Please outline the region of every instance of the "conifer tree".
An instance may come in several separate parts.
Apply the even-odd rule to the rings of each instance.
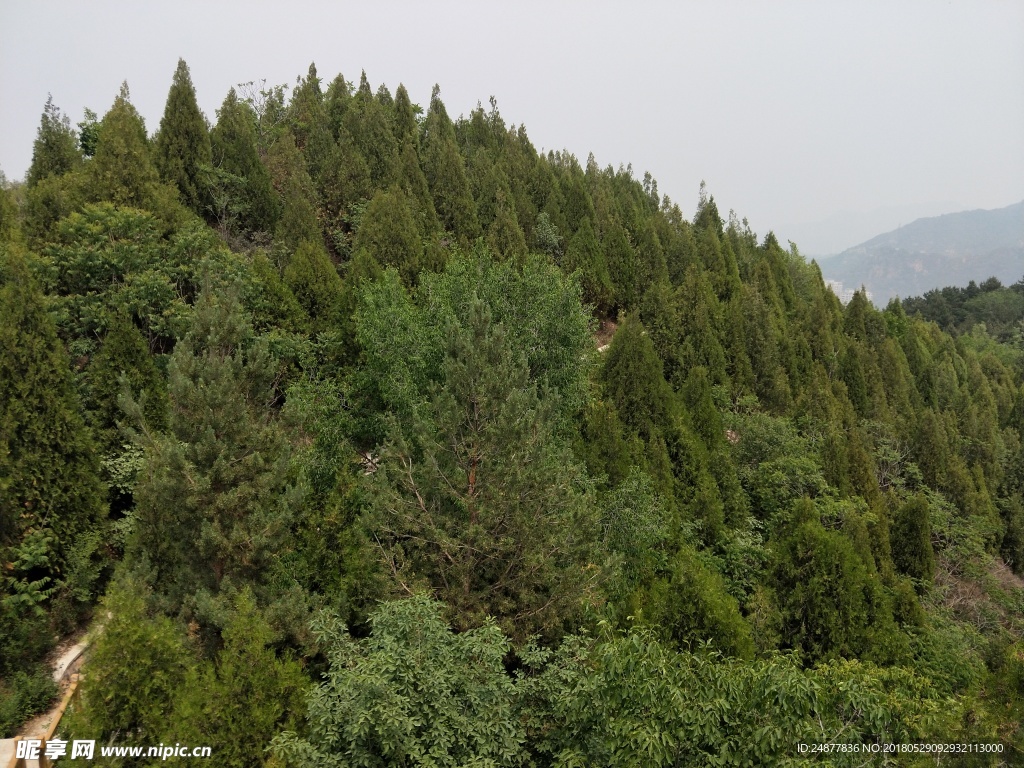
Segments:
[[[88,166],[90,179],[89,190],[93,199],[113,202],[118,205],[147,209],[151,203],[158,177],[151,158],[144,122],[130,101],[128,88],[125,82],[113,105],[101,122],[95,155]]]
[[[754,646],[749,625],[742,617],[736,599],[728,594],[722,577],[700,562],[696,552],[684,547],[674,556],[669,578],[656,585],[651,595],[650,606],[643,618],[650,622],[676,646],[687,650],[694,649],[701,643],[710,641],[712,645],[726,655],[749,660],[754,656]]]
[[[470,192],[463,160],[459,152],[452,123],[440,98],[440,89],[435,84],[427,117],[423,125],[420,157],[424,173],[433,198],[434,206],[442,226],[456,235],[470,241],[479,235],[475,204]]]
[[[167,432],[161,433],[148,429],[136,403],[125,404],[143,427],[137,438],[146,458],[135,489],[136,523],[130,547],[131,558],[145,557],[152,570],[153,588],[169,612],[191,616],[207,627],[229,606],[218,605],[223,591],[249,584],[262,606],[272,602],[287,590],[288,579],[282,575],[281,556],[286,551],[293,512],[301,501],[301,491],[290,471],[290,447],[269,406],[273,400],[277,366],[264,340],[256,338],[233,292],[216,296],[206,289],[196,302],[191,329],[175,348],[168,366],[170,408]]]
[[[504,191],[499,190],[497,194],[497,211],[488,231],[487,241],[492,250],[503,259],[516,263],[521,263],[525,258],[527,249],[525,238],[517,220],[514,207],[510,204],[509,195]]]
[[[605,255],[617,305],[620,309],[629,310],[637,307],[641,298],[639,269],[634,251],[625,228],[618,221],[612,221],[603,235],[601,245]]]
[[[276,237],[289,248],[296,248],[304,241],[319,242],[321,238],[315,203],[316,192],[303,158],[290,133],[286,133],[272,146],[268,159],[268,164],[274,184],[281,197],[281,213],[277,223]]]
[[[620,325],[604,358],[601,375],[604,391],[611,400],[623,421],[643,438],[647,439],[668,429],[676,415],[677,407],[673,393],[664,378],[662,364],[650,339],[637,319],[631,315]]]
[[[77,138],[71,127],[69,118],[61,113],[58,107],[53,103],[52,96],[48,96],[34,145],[32,161],[26,179],[27,186],[31,187],[50,176],[60,176],[80,166],[82,159]]]
[[[406,284],[412,284],[421,267],[422,240],[410,208],[410,201],[400,187],[393,187],[389,190],[378,192],[372,199],[364,212],[354,245],[354,251],[365,250],[383,267],[393,267],[398,270]]]
[[[351,213],[372,194],[373,190],[370,179],[370,172],[366,161],[356,146],[346,127],[341,125],[332,155],[317,181],[317,187],[328,223],[338,232],[343,232],[346,239],[351,236]]]
[[[211,142],[206,120],[199,109],[195,91],[187,65],[183,59],[179,59],[167,100],[154,148],[154,160],[162,180],[173,185],[178,189],[183,203],[196,213],[205,214],[208,206],[207,184],[203,177],[211,161]]]
[[[45,589],[55,587],[58,579],[66,574],[67,561],[81,536],[100,525],[103,499],[94,445],[83,420],[71,378],[70,363],[55,330],[42,295],[22,255],[0,245],[0,558],[5,564],[4,587],[9,576],[22,587],[18,600],[34,606],[46,598]],[[30,539],[46,546],[35,554],[30,582],[23,582],[12,562],[20,559],[15,551]]]
[[[609,315],[615,302],[615,295],[605,256],[595,235],[590,219],[584,218],[580,227],[569,242],[563,262],[566,271],[580,270],[584,301],[594,304],[599,313],[603,315]],[[551,220],[546,214],[541,214],[547,222]]]
[[[214,215],[224,223],[236,222],[245,230],[271,232],[276,222],[279,208],[268,171],[261,161],[257,145],[256,118],[250,106],[239,100],[233,87],[227,95],[218,113],[218,120],[211,132],[211,153],[215,188],[211,192]]]
[[[417,148],[419,141],[416,113],[412,104],[407,90],[403,84],[399,84],[395,94],[394,105],[395,118],[394,123],[395,137],[400,147],[408,143]]]
[[[117,403],[122,390],[127,387],[132,396],[142,399],[147,424],[158,431],[166,425],[166,385],[151,357],[145,339],[125,312],[117,312],[102,344],[86,372],[89,412],[99,448],[105,455],[119,450],[124,442],[117,423],[124,420],[124,415]]]
[[[813,659],[824,659],[862,654],[870,648],[873,630],[891,623],[891,614],[873,615],[867,599],[872,590],[874,576],[870,575],[848,539],[840,534],[823,528],[812,501],[805,499],[796,504],[790,526],[774,550],[771,572],[783,619],[783,635],[790,647],[801,648]]]
[[[554,431],[555,421],[549,402],[539,400],[524,359],[514,354],[503,328],[493,323],[487,307],[478,300],[470,308],[468,323],[448,326],[442,388],[437,389],[427,412],[416,418],[411,429],[393,427],[374,481],[372,529],[398,591],[410,593],[424,585],[453,608],[456,623],[463,628],[478,627],[491,615],[517,639],[541,631],[558,635],[562,623],[589,599],[601,569],[583,567],[595,557],[593,506],[584,475]]]
[[[288,109],[289,122],[296,145],[302,153],[309,175],[314,179],[319,180],[327,170],[334,154],[335,144],[335,136],[315,65],[311,64],[306,78],[302,79],[293,93]]]
[[[321,246],[306,239],[299,244],[284,271],[284,282],[310,318],[314,332],[324,330],[330,326],[336,317],[342,292],[341,280],[334,266]]]
[[[352,138],[355,146],[366,161],[372,186],[378,189],[385,188],[393,181],[398,160],[398,149],[391,120],[387,109],[371,95],[365,72],[362,72],[360,87],[355,96],[349,104],[342,123]]]
[[[273,647],[274,632],[260,612],[250,591],[243,589],[236,598],[222,635],[223,646],[213,661],[191,667],[175,692],[172,716],[167,719],[161,738],[164,743],[218,744],[217,764],[232,768],[248,768],[265,765],[271,758],[267,751],[269,741],[279,730],[294,727],[305,708],[302,699],[309,682],[298,662],[286,656],[279,658]]]
[[[931,538],[931,529],[928,500],[923,496],[918,495],[901,505],[895,514],[891,531],[892,541],[892,556],[894,564],[899,572],[926,583],[932,579],[935,569],[935,558]]]

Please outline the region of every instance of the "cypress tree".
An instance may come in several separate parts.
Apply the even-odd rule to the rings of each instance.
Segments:
[[[350,213],[372,194],[369,166],[355,144],[346,127],[341,126],[330,160],[317,180],[317,186],[328,223],[347,238],[351,233]]]
[[[634,250],[624,227],[615,220],[608,226],[601,243],[605,255],[617,305],[622,309],[628,310],[637,307],[641,297],[639,268]]]
[[[394,112],[395,116],[394,125],[395,137],[400,147],[408,143],[418,147],[418,124],[415,109],[412,104],[407,90],[403,84],[399,84],[395,94]]]
[[[440,98],[440,89],[435,84],[428,113],[423,126],[421,142],[421,161],[426,179],[432,195],[435,209],[443,227],[456,235],[471,241],[479,235],[475,204],[469,189],[464,163],[457,146],[454,129]]]
[[[272,232],[277,219],[279,208],[268,171],[261,161],[257,145],[256,117],[249,105],[239,100],[233,87],[227,95],[218,113],[218,120],[211,133],[211,149],[215,189],[211,192],[214,214],[223,221],[230,222],[236,221],[244,230]]]
[[[366,162],[372,186],[379,189],[385,188],[393,181],[399,156],[391,119],[386,108],[369,93],[369,84],[363,71],[360,89],[349,104],[343,119],[343,125],[351,136],[355,146]]]
[[[497,194],[497,211],[494,219],[490,226],[487,239],[488,244],[495,253],[505,260],[515,263],[522,263],[525,258],[527,249],[524,235],[519,225],[514,207],[510,204],[509,195],[506,191],[499,190]]]
[[[252,768],[275,763],[267,753],[266,742],[272,733],[295,727],[299,714],[304,708],[303,696],[308,686],[308,679],[297,661],[286,656],[280,658],[273,648],[275,632],[260,612],[250,591],[242,590],[235,599],[232,612],[222,633],[223,646],[214,660],[190,668],[174,697],[173,714],[165,723],[168,729],[161,736],[165,743],[184,741],[195,744],[218,744],[218,764],[227,768]]]
[[[36,139],[33,146],[33,155],[26,182],[29,187],[33,187],[40,181],[50,176],[60,176],[80,166],[82,158],[78,145],[77,137],[71,127],[69,118],[61,113],[58,107],[53,103],[52,96],[48,96],[41,119]]]
[[[336,140],[315,65],[311,63],[307,75],[294,91],[288,109],[288,120],[296,145],[302,153],[309,175],[318,180],[327,170],[332,160]]]
[[[726,655],[748,660],[754,657],[754,647],[750,627],[741,615],[737,601],[727,591],[722,577],[701,563],[696,552],[684,547],[673,559],[670,576],[653,590],[651,604],[644,618],[655,626],[677,646],[685,650],[693,650],[701,643],[711,641],[712,645]]]
[[[8,564],[17,559],[12,551],[34,536],[37,544],[45,544],[45,552],[35,552],[34,579],[40,588],[47,582],[52,586],[64,574],[68,558],[82,535],[100,525],[103,497],[94,445],[82,418],[71,377],[70,364],[47,311],[43,295],[32,278],[25,260],[18,254],[0,248],[0,561]],[[37,592],[26,599],[37,600],[46,596]]]
[[[380,264],[385,267],[391,266],[397,269],[407,284],[411,284],[418,273],[423,249],[421,237],[410,209],[410,201],[400,187],[393,187],[388,191],[378,192],[370,202],[363,215],[354,245],[354,251],[365,250]]]
[[[303,158],[290,133],[286,133],[271,148],[268,163],[275,186],[280,193],[282,204],[280,217],[277,223],[276,237],[289,248],[296,248],[304,241],[320,242],[321,238],[315,203],[316,193]]]
[[[125,418],[118,404],[118,397],[126,386],[135,398],[142,396],[147,423],[155,429],[163,429],[166,422],[166,385],[152,359],[145,339],[125,312],[117,312],[98,352],[92,360],[86,374],[90,418],[101,450],[106,454],[117,451],[123,442],[117,424]]]
[[[284,271],[284,281],[302,307],[310,317],[314,332],[324,330],[331,325],[336,316],[342,292],[342,283],[337,271],[327,255],[319,244],[307,240],[300,243]]]
[[[600,314],[606,316],[610,314],[615,301],[614,292],[605,256],[595,235],[590,219],[584,218],[579,228],[569,242],[563,262],[563,267],[568,271],[580,270],[584,301],[593,304]],[[541,214],[547,222],[551,219],[546,214]]]
[[[203,177],[212,160],[210,135],[205,118],[199,109],[195,91],[186,62],[179,58],[154,146],[154,160],[162,180],[176,187],[184,204],[196,213],[205,214],[209,206],[207,184]]]
[[[673,394],[663,375],[662,364],[640,321],[628,315],[616,332],[609,349],[605,354],[601,374],[604,391],[612,401],[623,422],[646,440],[667,429],[675,416],[676,406]]]
[[[891,534],[893,563],[899,572],[924,582],[931,581],[935,567],[935,557],[931,539],[930,511],[927,498],[919,494],[900,506],[894,516]]]
[[[112,107],[104,117],[100,126],[95,155],[88,166],[90,179],[89,190],[94,201],[110,201],[118,205],[147,209],[151,204],[158,176],[151,159],[144,122],[130,101],[128,88],[125,82]]]

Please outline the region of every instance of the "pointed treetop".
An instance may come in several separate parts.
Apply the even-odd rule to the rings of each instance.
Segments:
[[[372,91],[365,70],[361,70],[360,82],[358,90],[358,94],[368,98],[372,97]]]

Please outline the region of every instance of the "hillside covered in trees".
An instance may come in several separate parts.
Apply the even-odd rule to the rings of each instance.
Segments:
[[[161,123],[148,133],[124,86],[102,118],[89,112],[78,126],[47,101],[27,178],[0,194],[0,719],[7,736],[54,695],[44,659],[57,638],[96,617],[103,619],[63,735],[122,745],[210,744],[220,766],[616,766],[865,765],[864,754],[800,755],[796,744],[993,744],[955,764],[1001,765],[1024,759],[1024,347],[1012,332],[952,334],[896,301],[879,312],[859,293],[845,308],[825,286],[817,266],[719,207],[703,184],[690,217],[652,179],[559,152],[538,153],[523,127],[506,124],[494,101],[452,121],[436,87],[424,108],[398,89],[309,73],[292,88],[247,84],[228,92],[211,125],[198,109],[188,67],[178,63]],[[891,765],[933,765],[934,756],[898,752]]]

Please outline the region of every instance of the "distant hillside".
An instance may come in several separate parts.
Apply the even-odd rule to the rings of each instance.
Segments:
[[[917,220],[908,225],[875,237],[836,256],[822,259],[820,265],[825,278],[843,283],[845,288],[856,288],[863,284],[873,295],[874,302],[882,307],[894,296],[906,297],[922,295],[929,290],[951,285],[965,286],[972,280],[979,283],[993,275],[1007,285],[1024,277],[1024,201],[1001,209],[968,211]]]

